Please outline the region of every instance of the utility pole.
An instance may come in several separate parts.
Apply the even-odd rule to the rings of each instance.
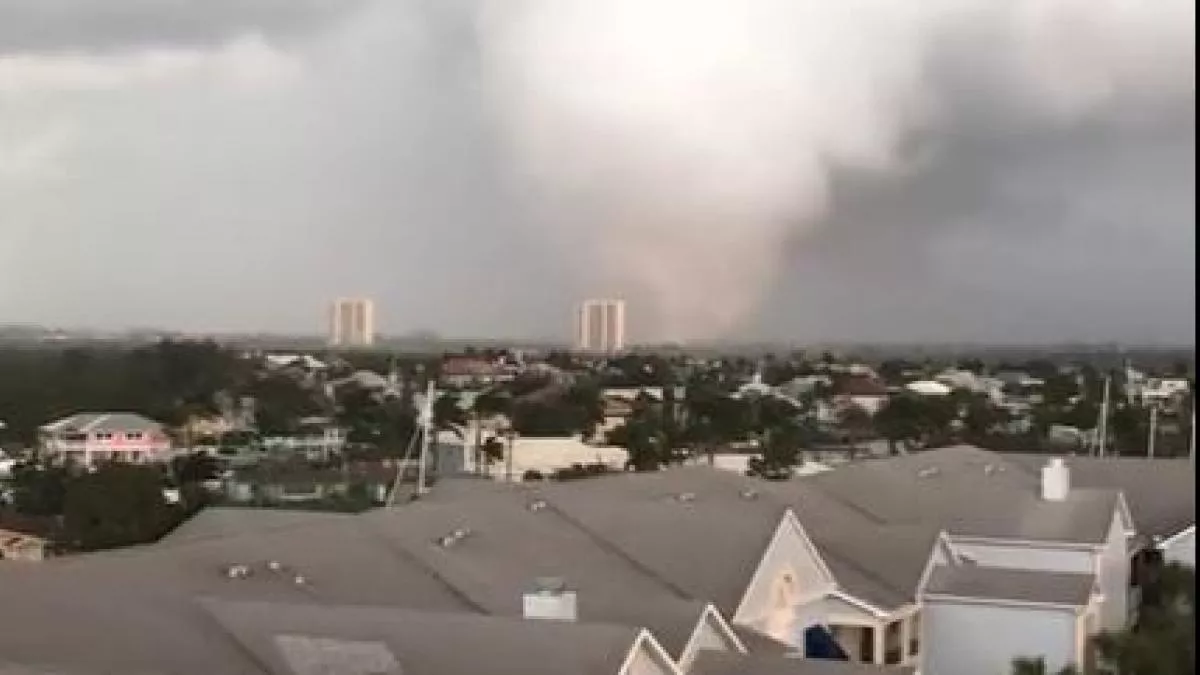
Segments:
[[[1108,424],[1110,397],[1111,375],[1105,377],[1103,391],[1103,396],[1098,427],[1099,436],[1098,441],[1098,456],[1105,457],[1108,432]]]
[[[418,474],[417,497],[423,496],[426,492],[427,457],[431,441],[431,434],[433,426],[434,398],[436,394],[435,382],[431,377],[428,381],[426,397],[424,403],[420,431],[422,437],[418,463]]]
[[[1190,461],[1194,464],[1195,459],[1196,441],[1196,433],[1195,424],[1196,420],[1195,403],[1193,398],[1191,423],[1190,430],[1189,457]]]
[[[1150,410],[1149,427],[1147,446],[1147,458],[1153,458],[1155,449],[1156,435],[1157,417],[1158,409],[1157,405],[1152,405]]]
[[[506,432],[507,447],[506,458],[506,482],[513,483],[514,441],[515,434],[511,429]]]

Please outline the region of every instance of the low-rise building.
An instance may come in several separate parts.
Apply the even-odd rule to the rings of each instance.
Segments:
[[[172,457],[172,442],[162,425],[139,414],[123,412],[88,412],[73,415],[42,426],[39,431],[39,451],[44,458],[56,462],[68,462],[87,467],[110,461],[133,463],[166,462]]]

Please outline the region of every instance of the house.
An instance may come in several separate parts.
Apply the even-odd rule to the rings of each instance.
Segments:
[[[947,396],[953,391],[952,387],[940,381],[930,380],[917,380],[904,385],[905,390],[921,396],[936,397],[942,397]]]
[[[836,381],[834,387],[834,405],[840,409],[855,406],[864,410],[872,416],[880,411],[888,401],[888,392],[886,387],[875,378],[863,375],[853,375]]]
[[[162,425],[138,414],[119,412],[96,412],[76,414],[42,426],[39,432],[39,449],[43,456],[52,461],[70,462],[89,467],[101,462],[114,461],[137,463],[169,461],[172,454],[172,444]]]
[[[558,470],[578,465],[604,464],[609,470],[622,471],[628,458],[628,451],[623,448],[588,444],[578,437],[516,437],[504,441],[505,448],[503,460],[491,462],[485,469],[486,474],[496,479],[510,482],[523,480],[524,476],[531,472],[547,476]]]
[[[1101,596],[1093,575],[1084,573],[1053,572],[958,565],[938,567],[933,571],[922,593],[923,617],[923,640],[937,648],[929,650],[922,673],[1004,673],[1009,671],[1014,656],[1030,655],[1044,659],[1049,673],[1070,665],[1093,665],[1089,639],[1097,633],[1098,607]]]
[[[500,360],[495,361],[483,358],[468,356],[446,357],[441,364],[439,374],[439,385],[453,389],[465,389],[485,387],[512,380],[516,376],[517,368]]]
[[[333,419],[322,417],[311,417],[300,420],[299,428],[292,434],[262,438],[262,448],[271,453],[293,455],[315,461],[328,459],[343,452],[347,443],[347,430],[336,424]]]
[[[442,479],[427,495],[403,506],[350,515],[210,508],[155,545],[35,565],[0,566],[0,655],[25,667],[109,672],[296,673],[298,658],[329,670],[331,657],[362,665],[355,672],[540,673],[527,654],[544,651],[550,672],[685,675],[709,673],[832,675],[987,675],[1007,671],[1013,657],[1044,657],[1050,664],[1088,663],[1087,638],[1103,628],[1125,626],[1131,552],[1149,538],[1138,527],[1174,528],[1188,519],[1176,497],[1129,499],[1070,460],[1023,465],[979,448],[960,446],[858,463],[788,482],[762,481],[701,466],[561,483]],[[105,612],[121,605],[122,622],[107,621]],[[586,663],[565,661],[567,652],[587,654]],[[454,635],[456,649],[445,649],[445,635]]]

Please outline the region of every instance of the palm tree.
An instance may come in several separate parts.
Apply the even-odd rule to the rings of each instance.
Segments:
[[[471,407],[471,414],[474,431],[473,449],[476,459],[477,473],[484,473],[485,464],[490,462],[492,448],[483,442],[483,421],[500,415],[508,415],[512,399],[506,392],[493,388],[481,392],[473,399]]]

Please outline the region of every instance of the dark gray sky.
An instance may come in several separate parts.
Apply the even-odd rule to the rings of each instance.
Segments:
[[[1061,80],[1002,77],[1064,65],[1031,47],[1027,71],[989,62],[1008,44],[964,21],[932,47],[925,31],[918,36],[920,76],[896,91],[936,102],[936,112],[875,141],[888,159],[886,171],[842,147],[889,116],[864,116],[861,128],[837,126],[845,144],[819,148],[821,189],[797,180],[796,192],[819,191],[821,199],[799,200],[794,224],[739,228],[726,217],[657,229],[633,219],[606,228],[594,213],[684,213],[676,209],[630,211],[628,187],[597,171],[625,167],[633,155],[609,150],[635,136],[608,135],[603,105],[637,91],[610,83],[625,71],[578,72],[604,78],[588,128],[551,116],[545,128],[556,133],[553,172],[604,184],[584,197],[530,171],[518,132],[533,119],[500,84],[550,88],[567,69],[514,81],[512,69],[580,57],[530,49],[517,58],[499,56],[488,0],[0,0],[0,322],[105,327],[150,326],[202,331],[321,331],[327,302],[340,295],[374,297],[382,329],[393,334],[426,329],[457,336],[565,337],[577,299],[611,291],[614,276],[639,280],[627,288],[637,338],[658,338],[654,308],[686,304],[686,331],[704,338],[704,300],[746,304],[722,333],[747,339],[787,339],[1056,341],[1064,339],[1193,342],[1195,327],[1194,24],[1180,28],[1175,0],[1163,0],[1163,21],[1147,16],[1135,29],[1096,29],[1096,43],[1076,48],[1133,55],[1088,74],[1102,97],[1059,97]],[[849,61],[829,66],[840,77],[795,83],[800,96],[776,96],[785,111],[824,113],[840,93],[811,89],[873,70]],[[513,0],[513,20],[545,19],[538,29],[559,30],[535,6],[551,0]],[[644,64],[647,47],[688,54],[670,33],[627,49]],[[740,177],[740,167],[697,176],[696,191]],[[829,34],[856,37],[856,21],[829,18]],[[802,144],[828,136],[829,126],[787,136]],[[595,42],[589,58],[619,53],[625,44]],[[689,201],[687,187],[671,186],[655,200]],[[1051,115],[1030,103],[1043,97],[1068,107]],[[592,24],[623,29],[624,17],[587,17]],[[1141,53],[1153,42],[1160,46],[1169,68]],[[995,5],[1003,0],[938,0],[943,5]],[[520,100],[562,102],[557,89]],[[650,260],[662,276],[629,269]],[[894,63],[893,53],[854,52]],[[634,121],[673,119],[657,111]]]

